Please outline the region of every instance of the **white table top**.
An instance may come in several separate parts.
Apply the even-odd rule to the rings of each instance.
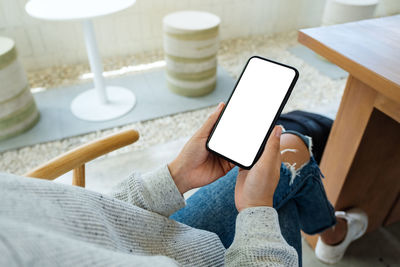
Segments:
[[[132,6],[137,0],[30,0],[25,7],[26,11],[30,16],[41,19],[50,20],[77,20],[88,19],[105,15],[117,12]]]
[[[346,5],[361,6],[377,5],[379,1],[380,0],[335,0],[335,2],[338,2]]]
[[[221,21],[219,17],[215,15],[208,12],[198,11],[177,11],[179,12],[172,13],[164,17],[163,22],[165,26],[170,27],[174,29],[177,29],[189,31],[197,31],[209,29],[215,27],[219,25]]]

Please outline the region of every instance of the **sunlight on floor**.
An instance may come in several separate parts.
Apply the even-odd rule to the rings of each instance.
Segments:
[[[151,63],[145,64],[135,65],[125,66],[119,69],[108,71],[104,71],[103,74],[104,77],[110,77],[130,73],[148,70],[158,68],[164,67],[167,63],[163,60],[159,60],[161,61],[156,61]],[[86,73],[81,75],[78,79],[84,80],[93,78],[93,73],[89,72],[91,73]]]

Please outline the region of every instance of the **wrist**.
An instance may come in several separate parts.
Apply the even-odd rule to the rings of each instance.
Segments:
[[[249,208],[260,207],[273,207],[273,197],[268,197],[268,199],[266,199],[258,201],[254,201],[247,203],[244,204],[239,206],[238,208],[238,212],[240,212],[245,209]]]
[[[174,181],[180,193],[183,194],[189,190],[190,190],[189,186],[186,183],[184,176],[184,172],[176,160],[173,161],[167,165],[170,172],[171,176]]]

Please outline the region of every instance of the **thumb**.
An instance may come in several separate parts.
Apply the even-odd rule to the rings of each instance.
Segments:
[[[198,131],[197,134],[202,137],[207,136],[207,138],[215,124],[225,105],[222,101],[218,105],[216,110],[210,115],[206,121]]]
[[[280,162],[280,139],[282,131],[282,127],[280,126],[275,126],[271,134],[268,139],[263,152],[260,158],[256,164],[260,167],[274,166],[276,162]]]

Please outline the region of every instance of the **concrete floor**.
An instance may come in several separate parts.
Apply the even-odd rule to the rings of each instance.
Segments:
[[[86,185],[87,189],[105,193],[109,192],[111,187],[126,177],[133,171],[138,171],[145,172],[163,164],[167,163],[174,159],[184,145],[188,138],[183,138],[178,140],[159,145],[134,153],[127,153],[96,160],[87,165],[87,176]],[[361,266],[373,267],[378,266],[400,266],[400,222],[392,225],[367,234],[362,237],[351,244],[346,253],[344,259],[334,266],[356,267]],[[320,262],[316,259],[312,250],[303,240],[303,265],[312,267],[323,266],[330,266]],[[71,184],[71,174],[67,174],[55,180],[58,182]],[[186,199],[196,190],[194,190],[185,194]]]

